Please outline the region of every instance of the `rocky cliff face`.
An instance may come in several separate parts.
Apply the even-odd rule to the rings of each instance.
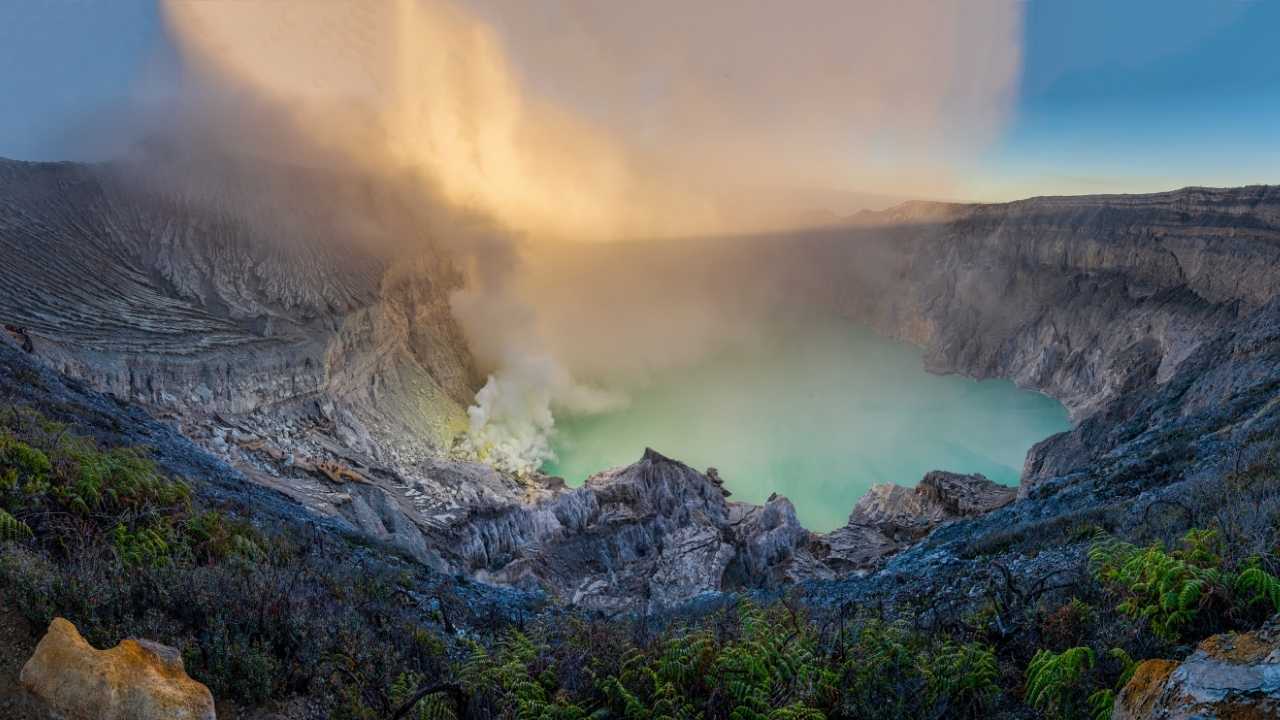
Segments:
[[[1086,418],[1152,375],[1157,382],[1167,380],[1199,343],[1267,302],[1276,293],[1276,267],[1280,260],[1280,188],[1263,186],[1234,189],[1192,188],[1154,195],[1041,198],[996,205],[907,207],[888,216],[861,215],[863,244],[872,244],[893,272],[867,273],[858,287],[836,301],[850,314],[926,349],[928,367],[935,371],[1004,378],[1047,393],[1064,403],[1076,419]]]
[[[447,449],[478,378],[449,307],[449,292],[458,282],[449,260],[430,242],[407,243],[394,255],[362,238],[352,219],[330,215],[325,199],[377,190],[350,179],[325,181],[300,170],[283,170],[262,181],[306,187],[312,203],[301,217],[279,218],[268,208],[253,209],[252,198],[269,195],[268,187],[236,187],[232,193],[168,191],[154,178],[135,179],[129,166],[0,162],[0,318],[29,337],[38,355],[62,371],[121,397],[182,418],[194,436],[221,438],[235,423],[218,419],[256,417],[258,425],[315,430],[312,446],[334,441],[393,466],[410,467]],[[376,207],[363,220],[389,223],[389,235],[408,222],[397,209]],[[314,240],[318,227],[343,237],[341,244]]]
[[[634,465],[601,473],[573,491],[550,478],[522,480],[444,456],[478,378],[447,301],[459,281],[451,260],[428,240],[390,254],[375,241],[328,245],[308,238],[320,228],[343,238],[420,233],[415,212],[391,201],[368,204],[359,224],[316,207],[300,218],[278,218],[249,201],[256,189],[239,187],[225,204],[136,183],[118,168],[0,162],[0,319],[47,365],[177,419],[184,432],[262,486],[278,491],[303,508],[393,544],[431,566],[503,584],[544,588],[570,601],[612,610],[679,601],[706,591],[848,577],[877,567],[942,523],[981,529],[985,520],[956,523],[1006,505],[1011,493],[980,478],[931,473],[917,489],[877,488],[854,509],[848,525],[824,536],[803,530],[785,497],[756,506],[729,502],[717,478],[651,452]],[[1137,454],[1243,441],[1275,423],[1270,300],[1280,285],[1280,189],[1261,187],[1230,190],[1190,189],[1157,195],[1035,199],[1000,205],[912,204],[781,242],[758,238],[718,247],[702,259],[718,269],[726,296],[772,286],[778,296],[840,313],[926,348],[929,369],[1014,380],[1060,399],[1080,423],[1074,431],[1044,441],[1028,456],[1021,501],[996,512],[999,517],[1052,514],[1046,498],[1070,508],[1126,470]],[[369,194],[357,181],[334,185],[303,174],[288,176],[315,197]],[[956,531],[929,535],[928,547]]]

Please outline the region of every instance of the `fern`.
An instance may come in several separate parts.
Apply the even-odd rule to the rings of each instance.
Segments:
[[[412,720],[457,720],[452,700],[441,693],[429,694],[417,702],[406,717]],[[413,696],[426,680],[423,675],[413,672],[400,674],[392,684],[389,695],[393,707],[400,707]]]
[[[1123,598],[1117,607],[1120,612],[1148,623],[1155,635],[1163,640],[1174,641],[1187,637],[1193,627],[1203,630],[1230,624],[1238,614],[1261,604],[1269,613],[1280,612],[1280,580],[1261,568],[1256,559],[1249,561],[1238,574],[1224,568],[1217,533],[1211,530],[1191,529],[1183,538],[1180,548],[1168,552],[1156,545],[1141,549],[1109,537],[1099,537],[1089,552],[1090,562],[1098,579],[1119,593]]]
[[[826,720],[826,715],[820,711],[812,708],[806,707],[800,704],[794,704],[773,711],[767,716],[768,720]]]
[[[1155,545],[1144,549],[1110,538],[1099,539],[1091,549],[1089,555],[1095,574],[1102,582],[1121,591],[1126,598],[1116,606],[1120,612],[1147,622],[1158,637],[1169,641],[1177,640],[1196,619],[1214,589],[1223,585],[1223,573],[1212,564],[1219,561],[1212,549],[1215,533],[1192,530],[1184,539],[1185,548],[1181,551],[1167,552]]]
[[[1280,580],[1264,570],[1254,561],[1247,566],[1236,578],[1235,587],[1238,593],[1247,598],[1245,602],[1250,605],[1262,604],[1267,605],[1271,613],[1280,613]]]
[[[15,478],[24,482],[38,482],[48,477],[52,472],[53,468],[51,460],[45,452],[26,443],[9,436],[0,436],[0,464],[15,471]]]
[[[1112,716],[1117,693],[1128,683],[1136,670],[1137,664],[1128,653],[1121,648],[1112,648],[1106,655],[1120,664],[1120,672],[1116,681],[1111,688],[1100,689],[1091,694],[1087,700],[1092,720],[1109,720]]]
[[[164,537],[154,528],[143,528],[132,532],[121,523],[113,529],[111,536],[112,545],[118,560],[126,566],[161,565],[170,559],[170,546]]]
[[[1077,697],[1080,693],[1088,672],[1094,668],[1096,656],[1093,650],[1087,647],[1074,647],[1058,653],[1043,649],[1039,650],[1027,668],[1025,700],[1028,705],[1052,717],[1065,718],[1074,717],[1078,709]]]
[[[33,536],[31,528],[24,522],[16,518],[4,509],[0,508],[0,541],[5,540],[11,541],[27,539]]]
[[[1110,720],[1113,714],[1116,695],[1115,691],[1109,688],[1097,690],[1090,695],[1087,701],[1090,713],[1089,713],[1091,720]]]
[[[999,694],[998,680],[1000,673],[994,651],[989,647],[973,643],[963,645],[946,645],[930,665],[928,672],[930,679],[930,694],[935,702],[948,704],[952,709],[948,714],[952,717],[985,717],[987,708]]]

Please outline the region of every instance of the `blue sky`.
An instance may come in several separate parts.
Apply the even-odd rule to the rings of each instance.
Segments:
[[[975,199],[1000,199],[1037,194],[1159,190],[1190,184],[1231,185],[1280,180],[1280,0],[1026,0],[1022,75],[1015,109],[1006,128],[974,172],[970,192]],[[101,152],[104,133],[86,131],[132,92],[166,49],[157,11],[147,0],[0,0],[0,155],[28,159],[78,158]]]
[[[1117,0],[1030,0],[1026,6],[1023,67],[1016,112],[1000,141],[991,150],[982,169],[981,194],[997,197],[1025,194],[1149,191],[1191,184],[1231,185],[1280,181],[1280,3],[1276,0],[1163,0],[1156,2]]]
[[[0,156],[23,159],[66,159],[92,154],[100,141],[98,133],[86,134],[86,128],[129,96],[154,55],[164,47],[159,15],[153,3],[145,0],[0,0],[0,121]]]

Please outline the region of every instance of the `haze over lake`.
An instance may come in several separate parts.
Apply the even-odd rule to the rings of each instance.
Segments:
[[[691,367],[665,371],[626,388],[631,400],[625,408],[607,414],[559,418],[554,441],[558,459],[543,467],[576,487],[594,472],[639,460],[646,445],[701,470],[716,466],[735,500],[761,503],[774,491],[791,498],[805,527],[826,532],[844,524],[855,501],[873,484],[889,482],[913,486],[931,469],[982,474],[1005,485],[1017,485],[1026,451],[1036,442],[1070,427],[1065,409],[1053,399],[1000,380],[983,381],[926,373],[919,350],[842,321],[833,320],[796,327],[773,326],[753,343],[714,355]]]

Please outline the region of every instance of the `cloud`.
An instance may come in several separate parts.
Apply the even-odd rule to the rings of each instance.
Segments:
[[[871,3],[825,0],[796,3],[656,0],[644,3],[600,3],[589,0],[531,3],[520,0],[471,0],[463,4],[426,0],[229,3],[171,0],[164,5],[170,31],[189,62],[203,74],[287,105],[291,120],[320,147],[337,148],[371,162],[426,172],[448,201],[488,214],[517,232],[578,240],[690,234],[770,226],[861,193],[903,196],[948,194],[968,160],[999,131],[1009,111],[1019,65],[1020,4],[1012,1]]]
[[[613,408],[625,399],[574,379],[689,363],[725,342],[751,336],[755,315],[731,304],[735,294],[682,271],[678,286],[643,270],[663,265],[583,266],[592,276],[560,283],[561,269],[572,267],[573,242],[730,233],[826,221],[857,209],[868,198],[948,195],[963,179],[966,166],[1005,123],[1018,74],[1021,5],[1013,0],[861,2],[816,0],[801,3],[651,0],[643,3],[499,0],[274,0],[270,2],[164,1],[165,21],[189,82],[215,118],[219,148],[277,162],[340,170],[344,175],[395,180],[397,207],[408,207],[406,222],[384,222],[385,214],[346,216],[346,196],[325,209],[345,234],[368,234],[383,242],[407,242],[423,232],[453,250],[469,281],[452,306],[488,379],[471,410],[470,451],[523,471],[546,459],[556,410],[584,412]],[[306,207],[305,192],[268,195]]]

